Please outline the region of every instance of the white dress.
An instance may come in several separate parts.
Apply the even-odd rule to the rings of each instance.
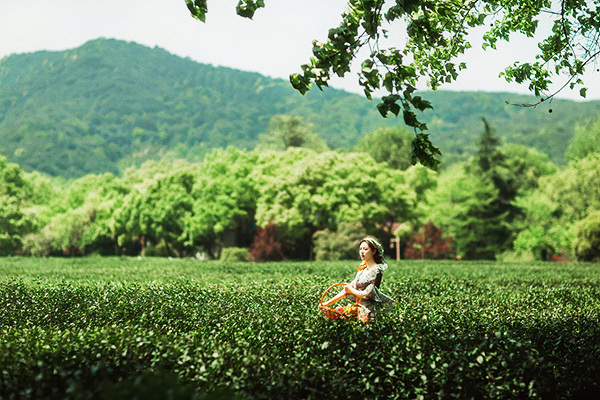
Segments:
[[[350,284],[353,288],[357,290],[363,298],[360,302],[361,307],[359,307],[358,318],[363,321],[372,320],[385,304],[393,305],[395,300],[381,292],[379,288],[382,278],[383,272],[389,267],[385,262],[374,266],[365,268],[357,272],[355,279]],[[356,296],[350,293],[345,296],[352,301],[356,301]]]

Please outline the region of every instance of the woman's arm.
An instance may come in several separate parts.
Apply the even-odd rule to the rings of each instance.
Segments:
[[[323,302],[323,306],[328,306],[340,300],[346,296],[346,292],[343,290],[331,299],[324,303]]]
[[[344,290],[346,293],[350,293],[361,299],[369,299],[374,288],[379,286],[381,282],[382,277],[382,273],[378,272],[374,278],[369,282],[362,285],[366,285],[363,290],[356,289],[350,284],[344,286]]]

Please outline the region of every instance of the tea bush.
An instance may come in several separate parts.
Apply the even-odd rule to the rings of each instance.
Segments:
[[[249,253],[248,249],[244,248],[234,247],[227,247],[222,249],[220,257],[220,261],[225,262],[229,262],[248,261]]]
[[[23,261],[17,259],[0,266],[5,278],[0,279],[0,399],[60,399],[147,398],[189,399],[193,398],[288,399],[324,398],[337,399],[391,398],[404,399],[510,399],[533,398],[550,399],[597,398],[600,366],[600,289],[599,266],[594,264],[551,265],[519,265],[484,263],[391,262],[381,288],[399,301],[396,307],[372,325],[326,320],[316,310],[321,293],[332,283],[352,279],[355,266],[348,263],[235,263],[116,259]],[[111,279],[101,280],[102,272]]]

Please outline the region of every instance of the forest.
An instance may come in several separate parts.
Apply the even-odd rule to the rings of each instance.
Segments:
[[[402,257],[417,259],[442,259],[446,258],[515,260],[600,261],[600,121],[578,127],[566,152],[569,162],[558,167],[541,152],[519,144],[501,142],[490,123],[483,118],[475,155],[438,172],[409,162],[410,132],[404,128],[390,127],[376,129],[360,140],[352,151],[333,151],[312,131],[312,126],[296,116],[278,116],[270,122],[268,134],[262,135],[256,149],[249,151],[230,147],[210,151],[201,162],[178,161],[147,161],[139,167],[130,167],[120,176],[106,172],[68,180],[36,172],[28,172],[2,158],[0,162],[0,247],[4,256],[19,254],[39,256],[130,255],[212,258],[261,261],[291,259],[332,260],[354,258],[357,240],[369,233],[386,242],[396,236],[401,237]]]
[[[335,260],[355,257],[355,241],[368,233],[386,242],[399,237],[402,257],[417,259],[582,260],[597,262],[600,236],[600,122],[597,118],[600,102],[554,101],[547,109],[532,109],[503,104],[506,99],[517,102],[523,97],[509,94],[432,92],[434,111],[425,114],[433,142],[444,152],[439,172],[410,163],[410,143],[414,134],[393,119],[382,119],[373,104],[357,95],[331,89],[299,96],[285,82],[245,72],[203,65],[171,55],[165,51],[115,40],[97,39],[75,50],[14,55],[0,60],[0,254],[27,256],[133,255],[248,260]]]

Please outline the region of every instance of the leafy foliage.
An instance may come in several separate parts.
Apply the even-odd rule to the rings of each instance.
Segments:
[[[523,210],[525,215],[524,226],[520,231],[515,239],[513,246],[516,251],[523,253],[530,252],[533,258],[537,260],[551,260],[554,255],[570,253],[571,244],[570,242],[569,225],[559,224],[559,205],[553,202],[545,195],[539,192],[534,192],[517,199],[515,204]]]
[[[335,230],[340,222],[359,222],[367,231],[375,232],[378,224],[381,228],[389,226],[399,220],[406,220],[412,217],[414,194],[407,186],[404,174],[400,171],[390,170],[369,157],[356,153],[343,154],[331,152],[317,154],[305,149],[291,148],[284,153],[272,153],[262,155],[256,172],[260,172],[260,180],[256,181],[261,190],[261,195],[257,202],[256,219],[259,227],[273,221],[280,230],[283,238],[290,246],[292,253],[301,258],[309,258],[311,236],[317,231],[326,229]]]
[[[411,151],[412,134],[408,130],[397,127],[383,127],[370,132],[366,135],[355,145],[354,150],[358,152],[368,153],[372,158],[378,162],[386,162],[390,168],[404,170],[408,169],[411,165],[410,155]]]
[[[257,150],[269,150],[284,151],[290,147],[302,147],[311,149],[318,152],[330,150],[325,142],[314,130],[314,125],[305,123],[302,118],[295,116],[276,115],[269,121],[268,133],[259,134],[258,143],[256,147]]]
[[[0,256],[5,256],[18,251],[22,246],[22,242],[23,236],[32,230],[32,221],[22,211],[18,203],[14,197],[0,196]]]
[[[20,167],[15,164],[6,162],[6,158],[0,156],[0,254],[5,256],[15,252],[21,248],[23,236],[33,230],[33,223],[32,218],[25,213],[24,207],[24,203],[32,193],[32,188],[27,180],[23,176]]]
[[[0,264],[0,340],[0,397],[17,394],[21,398],[106,398],[110,395],[169,395],[175,399],[194,396],[211,399],[233,394],[243,399],[301,399],[312,395],[335,399],[390,398],[558,398],[593,398],[598,394],[597,375],[600,357],[600,333],[598,265],[525,263],[389,262],[381,288],[400,302],[396,308],[367,329],[358,324],[324,320],[315,308],[321,293],[328,285],[354,273],[344,262],[254,264],[124,258],[114,259],[42,260],[19,258]]]
[[[600,210],[600,154],[591,154],[583,159],[571,161],[565,168],[550,176],[545,176],[540,179],[540,191],[548,197],[554,203],[558,205],[557,215],[559,216],[562,223],[569,224],[585,218],[592,211]]]
[[[285,259],[285,246],[283,243],[277,227],[274,223],[268,223],[262,228],[258,228],[254,240],[249,249],[252,260],[260,262],[269,261],[279,261]]]
[[[188,244],[192,246],[201,245],[208,254],[215,254],[217,249],[223,244],[225,235],[233,232],[235,236],[234,243],[228,245],[250,246],[254,232],[253,227],[256,208],[256,199],[259,195],[259,189],[250,176],[257,162],[258,154],[239,151],[233,148],[223,150],[217,149],[208,155],[200,166],[196,166],[195,182],[191,194],[193,201],[192,213],[186,222],[186,229],[188,236]]]
[[[167,250],[167,254],[181,256],[185,250],[187,236],[185,230],[185,223],[191,213],[193,200],[191,193],[194,183],[195,177],[193,173],[186,169],[178,169],[164,176],[155,176],[155,180],[146,187],[144,191],[132,191],[124,200],[123,207],[117,210],[115,231],[118,235],[119,245],[125,245],[143,236],[154,243],[163,242]]]
[[[362,239],[367,236],[366,231],[359,222],[343,222],[338,225],[336,232],[328,229],[315,232],[313,236],[315,260],[335,260],[356,259],[357,255],[357,250]]]
[[[503,165],[510,177],[510,183],[513,187],[512,190],[519,194],[528,192],[537,188],[541,177],[549,176],[557,172],[556,166],[548,161],[548,156],[531,148],[521,145],[510,143],[504,145],[498,149],[502,156]]]
[[[575,238],[574,247],[577,258],[581,261],[592,261],[596,262],[600,261],[600,211],[594,211],[587,217],[576,224],[575,231]]]
[[[214,148],[234,147],[252,149],[258,144],[260,134],[269,132],[269,121],[278,115],[288,119],[300,118],[331,148],[349,149],[368,133],[385,126],[404,126],[402,119],[383,119],[367,100],[357,95],[327,88],[323,92],[311,91],[305,97],[299,96],[284,82],[256,74],[199,64],[170,54],[163,50],[115,40],[100,39],[89,42],[78,48],[61,52],[41,52],[13,55],[0,62],[0,153],[26,171],[38,171],[54,176],[76,178],[91,173],[98,174],[109,172],[117,176],[131,166],[139,166],[148,160],[174,160],[184,158],[191,162],[199,162]],[[492,126],[502,127],[499,133],[504,142],[518,143],[537,148],[557,164],[564,164],[565,145],[573,135],[573,127],[600,111],[600,101],[581,103],[553,100],[554,113],[550,114],[541,107],[526,110],[505,105],[503,101],[530,102],[533,98],[514,95],[485,93],[440,92],[418,92],[435,102],[437,108],[422,115],[429,128],[429,139],[444,152],[443,165],[464,161],[475,152],[473,144],[480,130],[480,117],[484,114]]]
[[[413,163],[419,162],[434,169],[439,163],[439,149],[433,145],[425,131],[428,127],[417,117],[417,112],[432,108],[430,102],[415,95],[417,81],[423,77],[434,91],[441,85],[456,80],[461,70],[468,66],[463,62],[457,64],[457,59],[471,46],[466,36],[474,27],[484,27],[483,46],[495,49],[498,41],[509,41],[511,33],[521,33],[532,38],[538,29],[539,19],[543,17],[553,23],[552,33],[539,43],[540,52],[533,63],[520,63],[518,59],[501,74],[508,80],[520,83],[529,82],[529,88],[540,101],[526,106],[534,106],[553,98],[555,94],[545,95],[550,83],[565,73],[568,79],[563,87],[580,87],[579,93],[584,98],[587,90],[581,78],[586,66],[594,64],[600,55],[600,26],[597,20],[597,4],[562,0],[557,2],[543,1],[533,3],[517,0],[482,0],[465,3],[461,1],[422,1],[350,0],[339,25],[331,29],[325,42],[313,41],[313,56],[308,64],[301,65],[302,72],[290,75],[291,85],[304,95],[313,84],[323,90],[332,75],[344,76],[361,48],[370,48],[370,55],[362,62],[359,83],[364,89],[365,96],[371,100],[372,93],[380,89],[386,92],[377,107],[384,118],[390,113],[398,116],[402,110],[404,122],[415,129],[413,144]],[[380,39],[387,37],[387,25],[396,24],[400,21],[404,22],[407,41],[388,48],[380,45]],[[264,6],[263,0],[242,0],[237,10],[239,15],[251,18],[257,9]],[[194,17],[204,20],[206,9],[206,0],[195,6],[188,0],[188,5]]]
[[[220,256],[220,260],[224,262],[231,262],[248,261],[249,256],[249,252],[247,248],[231,247],[227,247],[222,249]]]
[[[580,159],[594,153],[600,153],[600,119],[589,121],[585,124],[580,124],[575,127],[573,138],[566,152],[566,156],[570,159]]]
[[[69,181],[36,173],[22,173],[18,165],[4,162],[0,171],[0,217],[3,254],[29,254],[38,256],[121,255],[135,255],[219,258],[222,249],[230,247],[249,248],[258,229],[274,222],[279,230],[278,243],[285,243],[284,256],[294,259],[338,256],[339,250],[348,246],[351,240],[334,239],[342,227],[352,225],[387,242],[398,225],[421,226],[430,221],[454,238],[456,249],[462,258],[523,258],[553,260],[574,258],[575,224],[598,209],[598,156],[593,153],[562,168],[555,167],[539,152],[517,144],[495,145],[481,151],[470,161],[439,172],[417,165],[402,171],[378,162],[366,154],[326,151],[320,153],[306,148],[291,146],[286,151],[260,150],[215,149],[200,163],[178,161],[146,162],[140,167],[128,168],[120,178],[112,174],[92,175]],[[487,171],[482,169],[479,161],[485,161]],[[348,253],[351,257],[355,250],[348,247]],[[520,212],[509,216],[510,209]]]
[[[497,209],[494,205],[498,195],[498,191],[489,178],[478,174],[468,174],[463,165],[457,165],[439,179],[437,188],[431,194],[429,215],[434,222],[455,239],[457,255],[467,259],[492,259],[501,251],[503,244],[507,241],[506,232],[505,214],[498,214]]]
[[[456,252],[451,246],[453,239],[450,237],[443,237],[443,231],[432,222],[428,222],[423,226],[422,231],[412,233],[406,245],[404,255],[406,259],[445,259],[454,258]]]

